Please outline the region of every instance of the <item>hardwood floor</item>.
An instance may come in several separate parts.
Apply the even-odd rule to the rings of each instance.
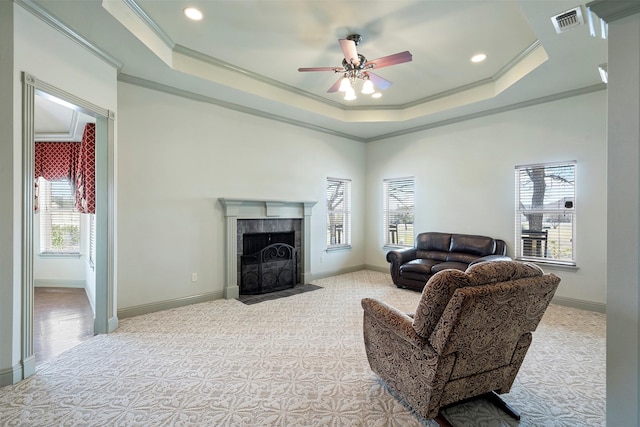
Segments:
[[[84,289],[78,288],[35,287],[34,292],[34,350],[37,366],[93,336],[93,313]]]

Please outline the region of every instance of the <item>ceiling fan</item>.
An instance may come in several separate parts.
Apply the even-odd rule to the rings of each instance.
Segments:
[[[342,62],[342,67],[322,67],[298,68],[299,72],[331,71],[343,74],[343,76],[331,86],[327,92],[332,93],[339,91],[345,93],[345,100],[351,100],[356,99],[355,91],[354,87],[357,80],[362,80],[363,83],[361,92],[365,94],[373,94],[375,91],[374,86],[381,90],[385,90],[393,83],[371,72],[371,70],[412,61],[412,54],[408,51],[402,52],[372,60],[368,60],[361,54],[357,53],[356,46],[362,41],[362,36],[358,34],[353,34],[344,39],[339,39],[339,43],[344,53],[344,58]]]

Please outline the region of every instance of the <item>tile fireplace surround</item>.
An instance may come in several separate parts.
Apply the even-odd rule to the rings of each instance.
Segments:
[[[300,261],[301,283],[306,283],[311,278],[310,267],[310,236],[311,224],[310,220],[313,206],[318,202],[312,201],[292,201],[218,198],[218,200],[222,207],[226,222],[226,234],[225,257],[226,269],[224,295],[226,299],[239,298],[238,273],[238,253],[237,236],[238,230],[237,225],[238,219],[302,219],[302,234],[301,238],[302,256]]]

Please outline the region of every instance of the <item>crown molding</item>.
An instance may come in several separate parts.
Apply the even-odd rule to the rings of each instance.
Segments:
[[[368,138],[359,137],[319,126],[311,125],[307,123],[236,104],[231,103],[207,96],[125,74],[119,74],[118,81],[196,101],[203,102],[270,120],[276,121],[359,142],[367,143],[391,138],[444,126],[506,112],[586,94],[602,90],[606,90],[607,86],[602,83],[586,87],[563,92],[530,100],[449,119],[397,131]]]
[[[43,7],[31,0],[13,0],[15,3],[55,29],[89,51],[108,64],[118,70],[122,69],[123,64],[113,57],[73,30],[67,25],[56,17]]]
[[[237,66],[194,50],[178,44],[174,46],[173,51],[193,59],[207,63],[223,69],[244,75],[252,79],[289,92],[312,99],[338,109],[345,110],[352,110],[354,107],[349,107],[337,102],[286,84],[279,81]]]
[[[623,0],[596,0],[586,4],[586,6],[598,16],[606,22],[609,23],[634,14],[640,13],[640,1],[636,0],[625,1]]]
[[[72,110],[72,115],[69,124],[67,132],[35,132],[35,136],[34,138],[36,142],[58,142],[79,141],[83,135],[80,133],[80,139],[78,139],[78,130],[79,112],[76,110]]]
[[[505,106],[444,120],[431,123],[399,131],[381,135],[367,139],[366,142],[373,142],[422,131],[488,116],[520,109],[582,95],[602,90],[606,90],[607,86],[603,83],[563,92],[526,101],[512,104]]]
[[[176,46],[173,40],[158,26],[138,4],[133,0],[122,0],[122,2],[128,6],[149,28],[158,38],[162,40],[165,45],[170,49],[172,49]]]
[[[355,141],[362,142],[367,142],[367,139],[348,134],[323,127],[314,125],[287,117],[232,103],[204,95],[188,91],[126,74],[120,73],[118,76],[118,81],[177,96],[222,107],[228,109],[248,114],[255,116],[288,124]]]

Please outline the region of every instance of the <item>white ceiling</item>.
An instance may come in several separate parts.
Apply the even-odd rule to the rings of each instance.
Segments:
[[[53,142],[60,141],[69,142],[67,141],[81,142],[86,123],[95,123],[95,118],[81,112],[74,106],[48,95],[38,93],[35,99],[34,118],[35,116],[34,125],[35,141],[48,141]]]
[[[368,141],[512,107],[601,88],[597,66],[607,61],[607,42],[600,37],[590,37],[587,24],[557,35],[550,18],[579,5],[586,15],[586,9],[580,2],[559,0],[240,0],[19,0],[21,4],[73,36],[88,42],[120,68],[119,80],[165,90],[251,113],[359,140]],[[413,61],[374,71],[394,84],[377,100],[361,94],[355,101],[345,101],[339,93],[327,94],[327,89],[340,77],[332,72],[299,73],[298,67],[339,67],[344,56],[337,40],[357,32],[364,38],[356,50],[370,60],[407,50],[413,54]],[[205,15],[201,22],[188,21],[181,12],[185,6],[197,6]],[[472,64],[469,57],[483,51],[488,59],[480,64]]]

